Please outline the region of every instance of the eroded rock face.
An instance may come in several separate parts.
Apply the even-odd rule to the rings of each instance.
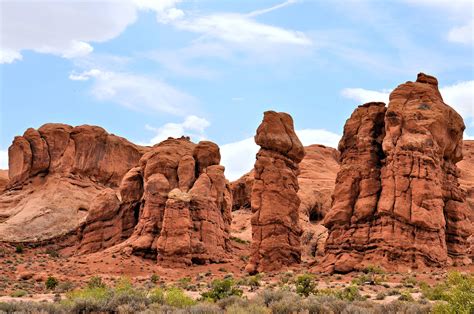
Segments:
[[[316,256],[320,256],[324,254],[324,246],[327,236],[327,229],[321,225],[321,221],[329,210],[330,211],[336,176],[339,170],[339,153],[336,149],[322,145],[316,144],[304,147],[305,151],[305,156],[299,165],[300,172],[298,176],[298,181],[299,187],[298,196],[301,202],[299,208],[299,214],[300,222],[303,232],[301,239],[302,261],[313,261]],[[254,179],[254,172],[253,170],[230,184],[233,196],[233,211],[239,210],[244,211],[251,208],[251,195]]]
[[[111,208],[110,202],[107,208],[95,208],[95,198],[106,197],[100,193],[107,191],[106,195],[112,195],[111,189],[117,190],[123,176],[131,168],[137,165],[146,148],[135,145],[122,138],[108,133],[100,127],[86,125],[77,127],[61,124],[45,124],[37,130],[31,128],[25,131],[24,135],[15,137],[9,149],[9,181],[5,190],[0,196],[0,241],[19,241],[34,242],[48,240],[72,232],[87,220],[94,221],[97,211],[105,211]]]
[[[254,169],[255,173],[251,196],[252,217],[251,221],[252,227],[252,244],[250,260],[246,268],[248,272],[277,270],[283,266],[299,263],[301,259],[300,239],[301,231],[298,208],[300,203],[297,193],[299,188],[297,177],[299,170],[298,165],[303,158],[305,153],[302,145],[295,133],[292,119],[288,114],[266,111],[263,120],[257,131],[255,141],[261,148],[257,155],[257,159]]]
[[[461,186],[466,192],[466,198],[468,206],[471,219],[471,222],[474,222],[474,140],[464,140],[463,147],[463,160],[458,163],[457,165],[461,173],[460,175],[459,182]],[[470,240],[470,256],[473,261],[474,259],[474,235],[471,233]]]
[[[390,269],[422,268],[428,266],[444,266],[451,262],[470,263],[466,255],[468,244],[467,238],[472,234],[472,223],[469,218],[469,209],[463,192],[458,183],[459,172],[455,164],[462,159],[462,137],[464,126],[461,116],[443,102],[435,78],[420,73],[416,82],[408,82],[397,87],[390,95],[390,103],[386,109],[382,103],[370,103],[357,108],[345,125],[344,134],[339,146],[341,154],[341,169],[337,177],[332,210],[325,216],[324,223],[329,230],[329,236],[326,245],[326,257],[320,266],[330,271],[345,272],[363,268],[370,264],[378,264]]]
[[[125,175],[120,187],[120,200],[111,194],[103,198],[101,208],[109,207],[108,213],[115,213],[113,217],[101,216],[101,225],[112,226],[116,229],[109,232],[103,227],[101,228],[103,235],[97,238],[97,228],[93,227],[92,237],[84,230],[84,239],[91,238],[96,239],[95,244],[84,244],[90,252],[119,243],[115,239],[123,239],[128,232],[130,237],[120,245],[122,251],[160,260],[163,265],[188,265],[195,263],[221,262],[228,259],[232,200],[229,185],[224,176],[224,167],[219,165],[220,155],[218,145],[204,140],[195,145],[187,138],[182,137],[178,139],[168,139],[155,146],[141,158],[138,167],[133,168]],[[116,228],[127,222],[133,221],[134,217],[138,218],[135,228],[130,232],[132,223],[126,223],[124,227]],[[122,224],[116,222],[117,218]]]

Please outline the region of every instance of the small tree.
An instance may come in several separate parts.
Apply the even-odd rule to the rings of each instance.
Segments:
[[[56,278],[52,276],[48,276],[47,281],[46,279],[45,285],[48,290],[52,290],[55,289],[59,282]]]
[[[210,299],[214,301],[220,300],[226,298],[230,296],[242,296],[243,291],[235,287],[234,281],[231,277],[226,279],[220,280],[218,279],[213,281],[211,285],[211,290],[208,291],[202,294],[203,299]]]
[[[305,274],[297,277],[295,285],[296,287],[296,291],[298,294],[306,297],[310,295],[310,294],[314,294],[316,290],[316,285],[314,281],[313,275],[309,274]]]

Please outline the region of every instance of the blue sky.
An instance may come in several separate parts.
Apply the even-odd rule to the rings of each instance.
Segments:
[[[465,138],[474,136],[474,6],[471,0],[330,1],[326,0],[255,1],[245,0],[160,0],[73,1],[0,0],[1,9],[0,40],[0,114],[0,168],[7,167],[6,152],[14,136],[22,134],[26,128],[53,122],[100,125],[110,132],[142,144],[153,144],[169,136],[189,135],[195,140],[208,139],[220,144],[227,176],[234,179],[252,167],[256,149],[252,138],[265,110],[285,111],[293,116],[298,133],[304,144],[319,143],[336,146],[344,123],[356,106],[366,101],[387,100],[389,92],[399,84],[416,78],[418,71],[437,76],[445,101],[462,113],[467,127]]]

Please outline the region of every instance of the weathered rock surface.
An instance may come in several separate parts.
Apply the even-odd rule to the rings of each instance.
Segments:
[[[332,198],[331,198],[334,188],[336,176],[339,170],[339,153],[336,149],[317,144],[308,146],[304,147],[305,151],[305,156],[299,165],[300,172],[298,176],[298,181],[299,187],[298,196],[301,201],[299,208],[299,214],[300,222],[303,232],[301,237],[302,255],[302,260],[312,261],[316,255],[324,255],[324,246],[327,236],[327,229],[320,222],[331,208]],[[231,188],[233,196],[233,211],[244,210],[251,207],[250,203],[251,193],[254,180],[254,172],[252,171],[231,183]]]
[[[422,268],[428,266],[443,266],[452,262],[467,263],[468,239],[472,232],[469,209],[465,196],[458,182],[459,172],[455,164],[462,159],[462,137],[464,126],[461,116],[443,102],[435,78],[420,73],[416,82],[408,82],[397,87],[390,95],[390,103],[386,109],[382,103],[371,103],[358,107],[344,126],[344,135],[339,145],[341,156],[341,169],[337,175],[333,206],[324,219],[324,224],[329,230],[325,258],[320,267],[330,271],[345,272],[363,268],[370,264],[377,264],[389,269]]]
[[[463,144],[463,160],[458,163],[457,165],[461,173],[460,175],[459,182],[461,186],[466,192],[466,198],[468,206],[470,212],[471,222],[474,222],[474,140],[465,140]],[[473,261],[474,259],[474,235],[470,235],[470,256]]]
[[[29,128],[22,136],[16,136],[9,150],[9,181],[5,190],[0,196],[0,241],[21,241],[32,242],[48,240],[72,232],[86,221],[90,210],[94,206],[92,201],[107,189],[117,189],[123,176],[128,170],[136,165],[146,148],[135,145],[122,138],[108,133],[100,127],[86,125],[77,127],[61,124],[45,124],[37,130]],[[104,210],[97,208],[92,211]]]
[[[8,175],[8,170],[0,170],[0,192],[4,190],[7,185],[9,180]]]
[[[84,229],[81,247],[82,252],[93,252],[117,244],[127,238],[119,247],[122,251],[160,260],[163,265],[189,265],[193,263],[200,264],[211,262],[221,262],[229,258],[229,246],[232,198],[229,185],[224,176],[224,167],[219,165],[220,155],[218,145],[204,140],[195,145],[187,138],[183,137],[178,139],[168,139],[155,146],[140,159],[139,166],[131,169],[122,180],[118,197],[111,191],[100,196],[97,208],[105,209],[97,218],[91,217],[91,225]]]
[[[251,196],[252,218],[252,242],[251,255],[246,270],[251,273],[259,271],[279,270],[282,266],[295,264],[301,262],[301,254],[300,241],[301,229],[299,221],[299,207],[300,201],[297,194],[299,188],[297,177],[299,171],[298,165],[303,158],[305,153],[302,145],[295,133],[292,119],[288,114],[266,111],[263,120],[257,131],[255,141],[261,148],[258,153],[254,169],[255,173]]]

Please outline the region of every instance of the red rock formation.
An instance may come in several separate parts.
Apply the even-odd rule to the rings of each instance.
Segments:
[[[301,258],[300,238],[301,232],[298,209],[300,202],[297,193],[299,188],[297,179],[299,162],[304,158],[304,149],[294,131],[292,118],[288,114],[266,111],[263,120],[257,131],[255,141],[261,148],[257,156],[257,160],[255,164],[255,180],[253,185],[251,197],[252,214],[252,252],[246,270],[251,273],[258,271],[280,270],[283,265],[291,265],[300,262]]]
[[[7,185],[9,180],[8,175],[8,170],[0,170],[0,192],[4,190]]]
[[[468,208],[470,209],[471,222],[474,222],[474,140],[465,140],[463,144],[463,160],[458,163],[457,165],[461,173],[460,175],[459,182],[461,186],[466,192]],[[470,240],[470,256],[473,261],[474,259],[474,235],[471,233]]]
[[[103,128],[92,126],[82,126],[74,127],[62,124],[45,124],[37,130],[29,128],[22,136],[16,136],[9,150],[9,182],[7,188],[0,196],[0,241],[27,241],[32,242],[48,240],[71,232],[87,220],[94,221],[97,211],[113,210],[110,202],[106,208],[96,208],[92,200],[112,195],[110,188],[117,189],[124,174],[131,168],[136,165],[146,148],[137,146],[124,139],[108,133]],[[102,191],[109,191],[102,196]]]
[[[372,103],[360,106],[346,123],[339,149],[341,153],[341,169],[337,177],[332,210],[325,216],[324,223],[329,230],[329,236],[326,245],[326,256],[321,266],[327,270],[343,272],[364,268],[369,264],[378,264],[390,269],[419,268],[427,266],[441,266],[453,261],[467,263],[467,239],[472,232],[472,223],[469,219],[469,210],[463,193],[457,181],[459,174],[455,164],[462,159],[462,135],[464,128],[463,120],[452,108],[445,104],[438,90],[436,79],[420,73],[416,82],[408,82],[397,87],[390,95],[390,103],[387,109],[380,103]]]
[[[155,146],[140,159],[139,166],[131,169],[125,176],[120,187],[120,201],[111,191],[100,196],[97,201],[103,211],[88,220],[82,234],[81,252],[93,252],[116,244],[129,236],[127,240],[118,247],[122,251],[157,259],[166,265],[188,265],[195,263],[222,262],[228,258],[232,199],[229,186],[224,176],[224,167],[219,165],[220,155],[218,146],[212,142],[202,141],[196,145],[186,138],[168,139]],[[135,225],[133,220],[138,217],[138,221],[132,233],[130,228]]]
[[[299,214],[300,222],[303,232],[301,239],[303,260],[312,261],[316,255],[324,255],[324,246],[327,236],[327,229],[320,223],[331,207],[332,198],[331,198],[334,188],[336,176],[339,170],[339,153],[336,149],[317,144],[304,147],[306,155],[299,165],[300,172],[298,176],[298,181],[299,187],[298,196],[301,201],[299,208]],[[254,178],[254,172],[252,171],[231,183],[231,188],[233,196],[233,211],[244,210],[251,208],[250,201]],[[250,226],[250,220],[248,224]]]

